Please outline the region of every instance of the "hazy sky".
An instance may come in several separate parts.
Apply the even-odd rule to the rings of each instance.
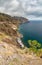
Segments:
[[[34,20],[39,19],[41,20],[42,18],[42,0],[0,0],[0,12],[2,12],[7,13],[11,15],[22,16],[27,17],[29,19],[36,19]]]

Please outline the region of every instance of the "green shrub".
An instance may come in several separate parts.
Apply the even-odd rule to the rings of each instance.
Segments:
[[[33,40],[28,40],[28,43],[30,47],[29,48],[30,52],[36,53],[37,56],[42,56],[42,51],[41,44],[37,41],[35,40],[31,41]]]
[[[28,43],[30,47],[35,48],[37,49],[41,47],[41,44],[37,41],[35,40],[31,41],[33,40],[28,40]]]

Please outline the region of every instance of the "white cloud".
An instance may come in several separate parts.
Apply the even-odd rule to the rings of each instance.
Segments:
[[[0,12],[9,13],[7,14],[13,15],[22,16],[26,17],[30,19],[42,19],[42,0],[0,0]]]
[[[12,0],[11,4],[12,8],[16,9],[19,5],[19,2],[16,0]]]

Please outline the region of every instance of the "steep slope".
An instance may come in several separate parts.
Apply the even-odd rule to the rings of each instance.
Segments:
[[[27,21],[27,19],[20,17],[12,17],[9,15],[2,13],[0,13],[0,65],[42,65],[42,59],[39,58],[34,55],[33,55],[29,53],[29,49],[25,47],[24,49],[19,45],[21,44],[19,44],[17,39],[22,37],[22,36],[18,31],[18,27],[22,21],[23,23]]]

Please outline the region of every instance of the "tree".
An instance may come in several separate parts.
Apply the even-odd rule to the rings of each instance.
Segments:
[[[35,48],[36,48],[36,49],[41,47],[41,46],[40,42],[39,44],[38,41],[35,40],[31,41],[33,40],[28,40],[28,43],[30,47]]]

